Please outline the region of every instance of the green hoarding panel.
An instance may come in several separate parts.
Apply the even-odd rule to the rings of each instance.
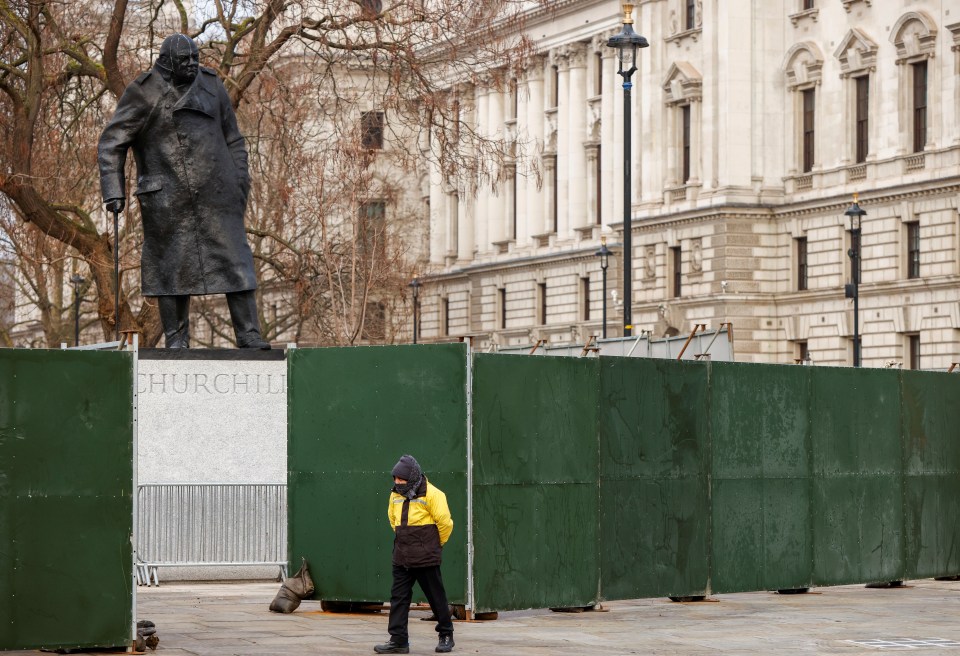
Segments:
[[[942,474],[960,474],[960,381],[960,375],[905,371],[900,373],[903,399],[903,429],[905,453],[905,472],[909,475]]]
[[[709,587],[709,516],[707,510],[707,487],[705,478],[686,479],[641,479],[607,480],[602,481],[601,546],[602,597],[609,600],[662,596],[704,595]]]
[[[914,578],[960,574],[960,501],[960,388],[960,376],[904,371],[902,375],[904,460],[906,473],[905,484],[906,567],[908,576]]]
[[[899,580],[904,578],[903,504],[902,477],[887,475],[815,478],[813,491],[814,573],[814,584],[823,586]]]
[[[853,474],[896,474],[902,472],[902,463],[899,371],[890,370],[838,368],[816,368],[812,385],[811,408],[811,432],[813,455],[813,474],[818,477]]]
[[[709,587],[710,522],[708,477],[709,455],[708,366],[704,363],[622,358],[601,358],[600,453],[601,477],[601,569],[603,597],[611,599],[664,595],[681,596],[704,593]]]
[[[597,541],[597,484],[562,482],[555,484],[493,485],[477,486],[474,493],[475,541],[474,568],[476,611],[555,607],[593,606],[598,600]]]
[[[132,506],[133,502],[133,367],[130,353],[0,350],[0,649],[75,648],[129,646],[133,620]]]
[[[818,368],[812,380],[811,408],[816,409],[811,418],[813,502],[814,580],[818,585],[835,585],[868,581],[884,581],[902,578],[904,574],[903,463],[899,372],[890,370],[835,368]]]
[[[454,532],[444,551],[443,575],[451,603],[466,602],[466,345],[454,344],[292,350],[288,355],[288,512],[289,558],[296,569],[302,556],[309,560],[317,587],[316,598],[349,601],[378,601],[390,598],[392,537],[387,518],[391,468],[402,454],[409,453],[417,457],[430,481],[446,493],[454,522]]]
[[[727,363],[712,363],[711,367],[712,479],[713,575],[710,588],[718,592],[809,587],[812,575],[812,552],[809,496],[810,404],[811,368]]]
[[[809,470],[810,399],[811,367],[723,363],[711,363],[711,398],[710,405],[713,447],[713,476],[722,479],[805,478]]]
[[[549,606],[584,606],[598,600],[598,468],[597,453],[598,363],[597,359],[545,358],[479,354],[474,356],[473,411],[474,527],[474,561],[475,600],[477,609],[503,610]]]
[[[712,495],[714,510],[712,529],[712,567],[711,592],[731,592],[810,587],[812,578],[812,550],[809,513],[809,482],[806,478],[761,480],[751,479],[717,480],[713,482]]]

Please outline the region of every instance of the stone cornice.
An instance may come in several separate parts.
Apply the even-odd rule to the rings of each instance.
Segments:
[[[949,30],[952,34],[954,43],[950,50],[956,52],[960,52],[960,21],[946,26],[947,30]]]
[[[859,28],[852,28],[847,34],[835,52],[835,57],[840,61],[842,77],[848,77],[862,71],[874,71],[876,67],[876,58],[878,50],[878,44]]]
[[[593,245],[589,247],[556,252],[540,255],[527,256],[508,260],[499,260],[465,267],[445,272],[426,275],[420,278],[422,283],[436,282],[443,281],[447,282],[460,278],[468,279],[473,274],[491,272],[502,273],[506,271],[519,271],[538,268],[545,263],[560,262],[564,264],[583,262],[597,261],[596,251],[599,246]],[[607,244],[608,248],[614,253],[622,252],[622,244],[618,243]]]
[[[935,56],[937,30],[935,21],[927,12],[920,10],[914,10],[906,13],[898,20],[891,30],[890,42],[894,44],[897,51],[896,64],[908,63],[919,58],[931,58]]]
[[[796,90],[809,86],[819,84],[821,80],[824,57],[818,45],[811,41],[803,41],[792,46],[785,55],[783,66],[786,77],[787,87],[791,90]]]

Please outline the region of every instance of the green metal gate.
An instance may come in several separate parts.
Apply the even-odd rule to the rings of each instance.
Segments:
[[[128,646],[132,638],[134,597],[132,546],[134,444],[133,440],[133,354],[0,349],[0,649],[77,648]]]

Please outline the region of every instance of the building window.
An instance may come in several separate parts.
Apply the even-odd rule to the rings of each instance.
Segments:
[[[913,114],[913,152],[922,152],[927,142],[927,92],[928,70],[927,61],[923,61],[912,64],[913,82],[913,94],[912,98]]]
[[[503,287],[498,289],[499,301],[500,325],[500,329],[505,329],[507,322],[507,296],[505,287]]]
[[[442,315],[441,319],[442,333],[443,336],[450,336],[450,304],[449,297],[443,297],[441,300],[441,311]]]
[[[921,367],[921,349],[920,334],[907,335],[908,356],[909,368],[913,370],[919,370]]]
[[[603,189],[602,182],[602,169],[601,146],[597,146],[595,165],[595,222],[598,226],[602,224],[602,193]]]
[[[552,88],[551,107],[559,107],[559,67],[555,64],[552,68]]]
[[[919,222],[911,222],[906,224],[907,238],[907,277],[910,279],[920,278],[920,226]]]
[[[386,336],[386,305],[382,302],[367,302],[364,317],[362,336],[364,340],[371,341],[383,341]]]
[[[510,80],[509,90],[510,98],[510,107],[511,109],[510,120],[516,120],[518,117],[518,83],[515,78]]]
[[[797,362],[802,363],[809,362],[810,358],[807,341],[800,341],[796,343],[797,345]]]
[[[538,324],[542,325],[546,325],[547,321],[547,286],[545,282],[538,283]]]
[[[361,203],[358,209],[358,223],[357,227],[358,237],[357,245],[360,255],[365,259],[372,255],[376,261],[382,261],[385,257],[385,243],[386,239],[385,218],[385,201],[368,201]]]
[[[796,245],[797,261],[797,291],[803,291],[808,289],[808,246],[807,237],[795,239]]]
[[[865,162],[869,151],[869,76],[855,77],[856,93],[856,116],[855,120],[856,140],[856,162],[859,163]]]
[[[681,106],[681,118],[682,132],[681,136],[682,168],[682,184],[686,184],[690,178],[691,166],[691,109],[690,105]]]
[[[809,172],[813,169],[815,153],[814,147],[815,137],[815,89],[802,90],[802,172]]]
[[[815,0],[802,0],[801,5],[801,10],[809,10],[815,8]]]
[[[371,111],[369,112],[363,112],[361,116],[361,144],[364,149],[383,149],[384,112]]]
[[[685,30],[691,30],[696,28],[696,0],[685,0]]]
[[[601,52],[597,52],[595,55],[595,87],[594,89],[596,97],[602,95],[603,85],[603,56]]]
[[[682,279],[681,275],[682,267],[682,258],[681,247],[670,247],[672,271],[672,281],[673,285],[672,292],[672,297],[680,297],[682,294]]]
[[[581,319],[584,321],[589,321],[591,317],[590,281],[590,277],[583,277],[581,280],[581,290],[582,306]]]

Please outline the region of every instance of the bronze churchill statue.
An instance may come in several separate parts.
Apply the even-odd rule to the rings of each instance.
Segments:
[[[141,208],[144,236],[141,263],[142,295],[157,298],[167,348],[189,348],[189,305],[191,296],[225,293],[239,348],[270,349],[261,336],[255,301],[256,281],[251,250],[246,239],[243,220],[250,184],[245,144],[225,88],[214,70],[199,65],[199,50],[191,38],[177,33],[164,40],[153,68],[140,74],[124,91],[113,116],[100,137],[98,155],[102,195],[108,211],[122,211],[125,205],[124,167],[128,149],[133,149],[137,172],[136,196]]]

